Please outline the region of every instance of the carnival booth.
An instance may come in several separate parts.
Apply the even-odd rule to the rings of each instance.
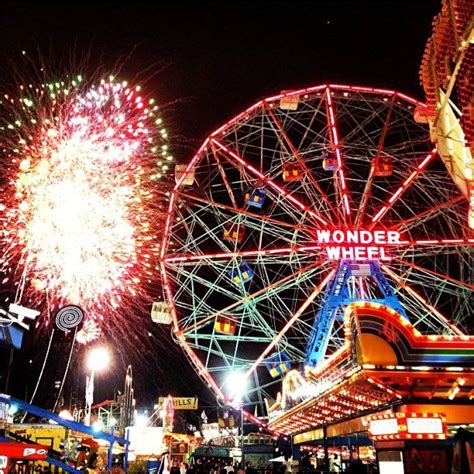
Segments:
[[[4,442],[0,442],[0,474],[9,473],[17,461],[25,462],[36,461],[45,461],[48,455],[48,448],[39,444],[28,444]]]

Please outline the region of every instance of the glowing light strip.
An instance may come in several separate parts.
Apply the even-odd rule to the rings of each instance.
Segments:
[[[468,239],[422,239],[410,241],[406,240],[400,240],[398,244],[400,245],[413,246],[424,246],[422,245],[431,246],[437,246],[462,245],[470,245],[474,244],[474,238]]]
[[[332,89],[350,92],[370,93],[384,95],[392,95],[396,93],[398,97],[405,100],[414,105],[426,109],[427,105],[406,95],[391,90],[357,86],[331,84],[329,85],[321,85],[297,90],[276,95],[265,99],[265,102],[271,102],[278,101],[282,98],[315,93],[323,90],[328,87]],[[224,135],[227,129],[243,118],[247,117],[263,104],[263,101],[259,101],[249,107],[241,113],[235,116],[218,129],[213,132],[208,138],[209,139],[213,138],[219,135]]]
[[[386,95],[391,95],[396,94],[398,97],[407,101],[414,105],[424,108],[427,108],[426,104],[423,103],[404,94],[390,90],[358,86],[342,85],[337,85],[331,84],[329,87],[332,89],[341,89],[349,91],[358,92],[363,92],[379,94]]]
[[[337,171],[342,191],[343,208],[347,217],[350,218],[351,213],[348,196],[348,191],[346,185],[341,154],[340,149],[340,145],[338,137],[338,134],[335,123],[335,115],[329,85],[326,88],[326,97],[328,106],[330,121],[330,128],[332,136],[332,140],[334,145],[337,159],[338,167],[338,171]]]
[[[224,395],[213,379],[209,374],[205,366],[204,365],[187,343],[184,337],[180,336],[178,339],[181,347],[183,347],[190,358],[197,368],[200,376],[205,378],[210,388],[214,390],[217,396],[223,399]]]
[[[163,235],[163,239],[160,254],[160,260],[163,260],[165,253],[167,249],[167,245],[166,244],[169,238],[169,235],[171,227],[172,215],[172,211],[176,195],[173,193],[170,198],[168,210]]]
[[[436,154],[436,147],[424,159],[411,174],[388,200],[386,204],[380,209],[372,219],[372,223],[368,230],[370,230],[375,226],[386,213],[400,197],[424,169],[431,160]]]
[[[456,335],[463,336],[463,332],[457,328],[457,327],[450,323],[448,319],[442,315],[439,311],[430,304],[420,295],[416,291],[411,288],[397,275],[392,271],[385,265],[381,263],[381,266],[390,276],[396,280],[398,284],[414,297],[416,299],[424,305],[431,311],[451,329]]]
[[[249,164],[242,158],[223,144],[217,140],[213,138],[212,141],[227,154],[236,160],[259,178],[263,182],[267,185],[271,187],[276,191],[298,207],[302,210],[306,212],[319,221],[325,225],[329,225],[328,222],[302,203],[283,188],[274,183],[273,181],[266,177],[259,171],[256,168]]]
[[[375,177],[375,172],[380,160],[381,155],[385,142],[386,137],[391,120],[393,110],[397,93],[394,93],[391,99],[387,116],[384,122],[384,127],[380,137],[375,160],[372,160],[369,174],[359,206],[356,217],[355,226],[358,227],[361,219],[364,220],[366,210],[368,202],[372,194],[372,188]]]
[[[308,252],[318,250],[322,247],[318,246],[306,246],[304,247],[292,247],[263,250],[255,250],[238,252],[225,252],[213,254],[195,255],[184,255],[166,258],[164,261],[167,263],[188,262],[206,260],[231,259],[237,257],[255,257],[298,252]]]
[[[218,154],[215,149],[215,147],[211,143],[212,154],[219,170],[219,172],[222,178],[229,197],[235,209],[239,209],[238,208],[237,202],[235,198],[234,193],[229,183],[229,181],[220,161]]]
[[[176,334],[178,331],[178,324],[177,320],[176,311],[169,281],[165,266],[163,260],[160,264],[161,273],[162,275],[163,285],[165,292],[167,301],[170,305],[171,312],[173,323],[173,330]]]
[[[449,377],[452,377],[456,373],[460,374],[474,372],[474,368],[462,367],[437,367],[423,366],[385,365],[363,364],[363,369],[375,372],[385,371],[404,372],[408,372],[415,371],[420,374],[420,376],[426,375],[427,377],[431,377],[433,376],[431,372],[435,371],[438,376],[447,375],[446,372],[449,372]],[[439,339],[442,343],[443,336],[427,335],[429,336],[422,336],[429,340],[436,340],[432,337],[439,337]],[[466,341],[469,345],[466,344],[467,347],[470,347],[472,343],[469,339],[474,339],[473,337],[465,336],[462,338],[466,337]],[[453,337],[460,337],[458,336],[450,336]],[[449,340],[448,338],[443,340]],[[426,374],[422,373],[426,371]]]
[[[248,378],[278,343],[295,322],[312,302],[316,298],[331,279],[335,273],[335,270],[331,270],[330,272],[308,298],[288,321],[278,334],[274,338],[271,342],[252,365],[247,371],[244,375]]]

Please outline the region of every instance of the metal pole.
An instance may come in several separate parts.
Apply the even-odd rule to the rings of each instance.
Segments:
[[[123,469],[125,473],[127,472],[128,462],[129,442],[129,438],[130,434],[129,429],[127,426],[125,429],[125,438],[126,440],[124,457],[123,464]]]
[[[242,468],[244,468],[244,420],[243,407],[243,403],[240,408],[241,418],[241,460]]]
[[[14,349],[12,348],[11,347],[9,355],[9,359],[7,373],[5,387],[5,393],[7,393],[8,395],[10,379],[11,375],[11,370],[13,363],[14,353]]]
[[[329,472],[329,460],[328,445],[327,432],[327,428],[325,424],[323,427],[323,432],[324,452],[324,461],[323,468],[324,472]]]
[[[85,418],[85,424],[90,426],[91,422],[91,410],[93,401],[94,383],[94,370],[92,370],[91,375],[86,378],[86,392],[85,397],[86,401]]]
[[[114,445],[113,438],[110,443],[108,454],[108,471],[110,472],[112,469],[112,461],[113,453],[112,455],[113,447],[113,443]],[[112,437],[114,436],[115,426],[115,424],[112,424],[111,429],[111,433]]]

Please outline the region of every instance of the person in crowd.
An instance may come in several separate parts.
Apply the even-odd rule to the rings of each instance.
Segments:
[[[245,470],[243,468],[242,464],[239,464],[238,468],[237,469],[236,474],[245,474]]]
[[[341,465],[340,460],[336,452],[334,455],[330,456],[329,461],[329,471],[332,473],[339,473],[340,471]]]
[[[250,461],[246,463],[246,467],[245,472],[247,474],[257,474],[257,472]]]
[[[90,473],[94,473],[97,467],[98,463],[98,449],[95,445],[90,448],[90,451],[87,462],[87,472]]]
[[[177,461],[173,461],[172,466],[170,470],[170,474],[181,474],[180,471],[180,467],[179,469],[178,463]]]
[[[354,458],[356,459],[352,459],[346,472],[352,474],[367,474],[367,470],[366,467],[359,458]]]
[[[79,446],[77,450],[78,453],[76,461],[76,468],[79,470],[86,471],[87,467],[88,459],[88,448],[84,446]]]

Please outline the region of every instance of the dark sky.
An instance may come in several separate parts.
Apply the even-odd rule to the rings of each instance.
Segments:
[[[88,61],[91,75],[96,65],[100,65],[108,72],[118,63],[124,63],[121,76],[131,79],[137,76],[150,79],[148,85],[160,104],[168,104],[166,122],[179,139],[202,141],[212,131],[243,108],[266,96],[273,95],[281,90],[332,82],[395,88],[406,93],[422,97],[418,79],[418,70],[425,43],[430,33],[432,17],[440,10],[440,2],[408,0],[378,1],[315,1],[309,2],[267,3],[203,2],[143,3],[34,3],[2,4],[0,23],[3,53],[9,61],[23,48],[34,58],[38,50],[50,67],[61,65],[73,71],[79,60]],[[189,159],[191,150],[178,156],[183,160]],[[2,75],[9,73],[3,60]]]
[[[432,18],[440,9],[440,1],[395,0],[391,1],[315,1],[309,2],[267,3],[218,2],[214,3],[136,3],[2,3],[0,7],[0,84],[9,82],[23,49],[35,64],[38,57],[53,71],[74,73],[78,68],[93,76],[99,66],[103,71],[115,71],[120,63],[120,78],[131,80],[146,79],[146,87],[163,107],[164,118],[168,126],[175,156],[180,161],[186,161],[207,135],[238,112],[260,99],[284,90],[330,82],[391,88],[423,99],[418,79],[418,71],[425,43],[430,34]],[[155,328],[152,332],[165,340],[154,354],[148,353],[136,371],[138,398],[147,401],[168,391],[181,395],[206,394],[181,353],[170,341],[166,333]],[[25,357],[18,357],[16,382],[21,378]],[[111,386],[105,384],[98,396],[110,396]],[[113,381],[119,386],[124,377],[121,372]],[[21,393],[25,388],[17,382],[16,389]],[[121,367],[129,363],[122,354]]]

